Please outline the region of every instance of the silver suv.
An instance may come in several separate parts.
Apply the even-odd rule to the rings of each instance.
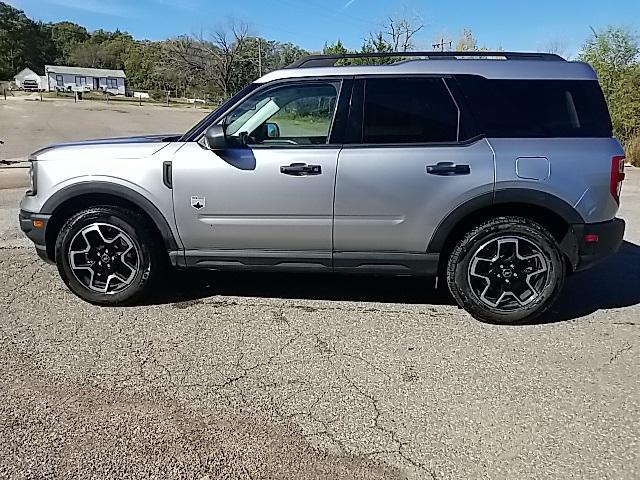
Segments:
[[[588,64],[566,61],[552,54],[482,53],[397,53],[399,62],[380,65],[382,59],[369,55],[375,65],[353,65],[364,60],[351,55],[309,56],[286,69],[270,73],[248,86],[185,134],[90,141],[46,148],[31,155],[31,188],[21,203],[20,224],[43,259],[56,263],[62,279],[76,295],[100,306],[137,303],[165,269],[262,270],[430,276],[441,278],[459,304],[479,320],[504,324],[529,321],[543,313],[557,300],[567,274],[589,267],[619,249],[625,226],[616,216],[624,170],[624,151],[612,134],[611,119],[594,71]]]

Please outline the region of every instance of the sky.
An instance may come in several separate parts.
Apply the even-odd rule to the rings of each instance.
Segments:
[[[621,25],[640,31],[640,0],[537,0],[533,1],[511,0],[230,0],[3,0],[25,11],[29,17],[46,22],[68,20],[84,25],[90,30],[101,29],[126,31],[139,39],[160,40],[184,34],[207,34],[234,19],[247,23],[252,34],[279,41],[290,41],[310,51],[320,50],[325,43],[340,39],[348,48],[359,48],[369,32],[379,29],[387,17],[400,15],[418,19],[425,27],[416,38],[417,47],[429,50],[436,39],[456,40],[464,28],[471,28],[481,47],[520,51],[544,51],[551,44],[558,45],[566,56],[576,56],[593,28],[600,29],[610,25]]]

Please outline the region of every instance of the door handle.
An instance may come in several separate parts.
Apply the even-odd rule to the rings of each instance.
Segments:
[[[427,166],[427,173],[434,175],[444,176],[461,175],[469,175],[471,172],[469,165],[457,165],[452,162],[440,162],[435,165]]]
[[[301,176],[320,175],[322,171],[321,165],[308,165],[304,163],[294,163],[288,166],[281,166],[279,171],[283,174],[295,176]]]

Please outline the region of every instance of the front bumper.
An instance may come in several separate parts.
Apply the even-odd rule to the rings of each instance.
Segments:
[[[46,231],[51,215],[38,214],[22,210],[20,210],[19,217],[20,228],[31,241],[34,242],[38,255],[44,260],[50,263],[52,262],[47,253],[46,240]],[[38,222],[42,222],[42,226],[37,226]]]
[[[618,251],[623,241],[626,225],[624,221],[617,218],[611,221],[602,223],[574,225],[572,226],[575,233],[578,247],[577,264],[574,271],[580,271],[585,270],[613,255]]]

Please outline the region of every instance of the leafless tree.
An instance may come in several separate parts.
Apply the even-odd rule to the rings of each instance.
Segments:
[[[465,28],[461,34],[457,42],[456,47],[456,51],[475,51],[479,50],[476,38],[475,38],[471,29]]]
[[[212,51],[216,66],[214,80],[217,85],[226,97],[232,94],[238,87],[238,81],[241,81],[236,74],[241,67],[242,63],[247,61],[246,54],[246,49],[248,42],[248,26],[244,23],[233,22],[229,28],[220,28],[213,33],[211,39],[214,47]]]
[[[233,22],[229,27],[216,29],[207,39],[203,35],[183,36],[166,42],[163,63],[160,68],[166,75],[176,79],[179,83],[189,87],[196,87],[205,88],[210,86],[219,91],[221,95],[228,97],[241,87],[244,80],[238,73],[241,69],[242,62],[247,62],[246,51],[248,39],[248,27],[243,23]]]
[[[544,44],[541,50],[546,53],[551,53],[559,55],[567,59],[570,55],[568,44],[565,40],[556,38],[548,41]]]
[[[401,51],[405,52],[413,49],[414,45],[413,40],[416,34],[424,28],[424,23],[419,23],[414,19],[410,19],[406,17],[398,16],[400,17],[389,17],[384,27],[384,32],[394,52],[395,51]]]
[[[189,36],[182,36],[165,42],[163,46],[163,52],[158,70],[163,76],[184,89],[210,82],[212,74],[211,73],[214,68],[213,63],[213,59],[210,49],[204,44],[193,37]]]

